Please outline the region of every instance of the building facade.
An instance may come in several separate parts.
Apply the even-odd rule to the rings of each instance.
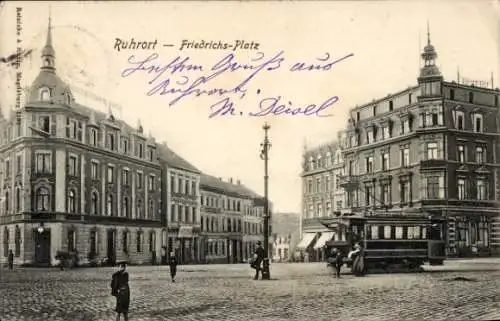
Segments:
[[[345,199],[348,209],[366,214],[390,212],[403,214],[415,211],[448,217],[447,250],[449,256],[490,255],[498,251],[500,239],[499,229],[498,186],[498,128],[499,93],[498,89],[481,88],[444,80],[435,62],[437,54],[429,39],[422,54],[423,66],[417,79],[418,85],[352,109],[348,127],[344,134],[343,156],[345,161],[345,174],[340,184],[345,190]]]
[[[263,241],[263,208],[258,201],[257,194],[242,185],[240,181],[231,179],[226,182],[219,178],[208,175],[201,174],[201,214],[202,236],[204,251],[202,262],[207,263],[240,263],[252,256],[257,241]]]
[[[295,255],[295,249],[300,239],[300,214],[296,213],[274,213],[272,218],[273,222],[273,253],[272,258],[273,262],[291,262],[296,260]]]
[[[345,206],[343,190],[338,183],[343,173],[344,165],[341,147],[338,140],[327,144],[314,148],[305,151],[303,158],[302,187],[302,195],[303,205],[301,217],[301,240],[296,248],[297,252],[296,254],[301,260],[312,261],[316,261],[323,260],[324,253],[323,247],[328,240],[335,236],[333,233],[320,223],[322,220],[333,217],[335,212],[340,212]]]
[[[42,52],[42,67],[27,96],[25,105],[12,112],[10,117],[1,119],[0,146],[0,238],[2,242],[0,261],[6,262],[8,249],[12,249],[15,254],[15,264],[49,265],[56,263],[55,256],[58,251],[78,253],[81,263],[92,259],[113,262],[124,260],[134,263],[147,263],[153,260],[161,248],[157,238],[161,236],[160,203],[160,165],[157,159],[157,145],[153,138],[144,136],[142,126],[133,127],[115,118],[111,111],[107,115],[78,104],[73,97],[71,90],[57,75],[55,65],[56,59],[53,47],[49,20],[49,27],[46,44]]]
[[[165,143],[158,145],[159,156],[161,165],[162,188],[161,188],[163,211],[163,227],[166,228],[162,239],[166,241],[163,245],[162,257],[168,258],[171,253],[175,253],[179,264],[192,264],[201,262],[202,250],[200,234],[201,230],[200,201],[200,171],[194,166],[171,150]]]

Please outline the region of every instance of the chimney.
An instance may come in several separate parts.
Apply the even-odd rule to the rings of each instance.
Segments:
[[[231,178],[233,177],[229,178],[229,183],[233,184],[233,178]]]

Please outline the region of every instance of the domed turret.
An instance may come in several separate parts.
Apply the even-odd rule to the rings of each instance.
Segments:
[[[424,48],[424,50],[421,56],[424,61],[424,65],[420,71],[420,81],[424,78],[429,78],[442,77],[438,67],[436,66],[435,61],[438,55],[434,47],[431,43],[430,37],[429,26],[427,26],[427,44]]]

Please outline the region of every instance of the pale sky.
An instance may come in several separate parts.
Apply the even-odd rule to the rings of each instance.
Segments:
[[[57,73],[66,82],[105,97],[124,108],[115,115],[134,125],[141,119],[146,133],[150,132],[160,141],[165,140],[172,149],[206,173],[225,178],[233,177],[263,195],[263,162],[259,157],[264,121],[270,123],[270,197],[276,211],[300,212],[301,196],[300,176],[304,141],[311,147],[333,140],[344,127],[349,109],[416,84],[419,67],[419,56],[426,42],[426,25],[429,20],[432,42],[438,53],[438,64],[446,80],[456,80],[458,66],[461,76],[477,80],[489,81],[493,72],[496,88],[500,82],[499,57],[499,3],[495,1],[432,1],[232,2],[122,2],[102,3],[52,2],[51,7]],[[246,85],[247,93],[243,99],[233,95],[204,97],[189,96],[169,108],[169,102],[176,96],[147,96],[153,74],[137,73],[126,78],[121,77],[122,71],[130,66],[127,61],[130,55],[143,60],[153,53],[159,54],[157,64],[166,65],[176,57],[189,57],[191,62],[203,66],[204,71],[186,71],[171,76],[173,82],[185,75],[192,81],[201,76],[208,76],[212,66],[230,52],[222,50],[178,50],[183,39],[191,41],[212,40],[233,43],[237,40],[260,43],[259,50],[268,60],[282,50],[284,59],[280,68],[272,72],[261,72]],[[22,48],[35,49],[32,58],[22,63],[23,85],[30,85],[41,66],[40,51],[45,42],[49,11],[48,2],[18,3],[5,1],[0,9],[0,57],[6,57],[16,51],[16,6],[22,7]],[[276,115],[263,117],[249,117],[248,111],[258,112],[261,99],[278,96],[295,106],[320,105],[330,97],[337,96],[339,100],[324,113],[334,117]],[[15,69],[0,63],[0,103],[5,112],[15,101]],[[327,54],[334,60],[354,54],[327,71],[288,71],[297,62],[313,63]],[[199,88],[232,88],[251,74],[250,69],[224,74]],[[231,97],[243,115],[208,118],[210,106],[225,97]],[[140,41],[159,41],[156,50],[113,50],[115,38]],[[258,55],[256,51],[235,51],[235,61],[247,64]],[[87,105],[106,112],[106,107],[89,99]],[[78,102],[85,104],[84,97],[75,93]],[[175,47],[163,47],[164,42]]]

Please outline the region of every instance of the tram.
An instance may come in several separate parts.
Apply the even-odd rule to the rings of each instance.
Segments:
[[[418,270],[426,262],[432,265],[442,265],[446,257],[446,235],[447,223],[446,218],[430,216],[423,214],[414,213],[402,215],[384,215],[376,214],[368,216],[352,215],[339,216],[332,222],[323,225],[335,232],[336,236],[325,244],[326,257],[329,263],[333,262],[331,255],[334,251],[340,252],[344,259],[344,263],[354,271],[354,261],[362,265],[356,267],[356,275],[363,275],[375,270],[386,272],[397,270]],[[355,260],[358,255],[361,260]]]

